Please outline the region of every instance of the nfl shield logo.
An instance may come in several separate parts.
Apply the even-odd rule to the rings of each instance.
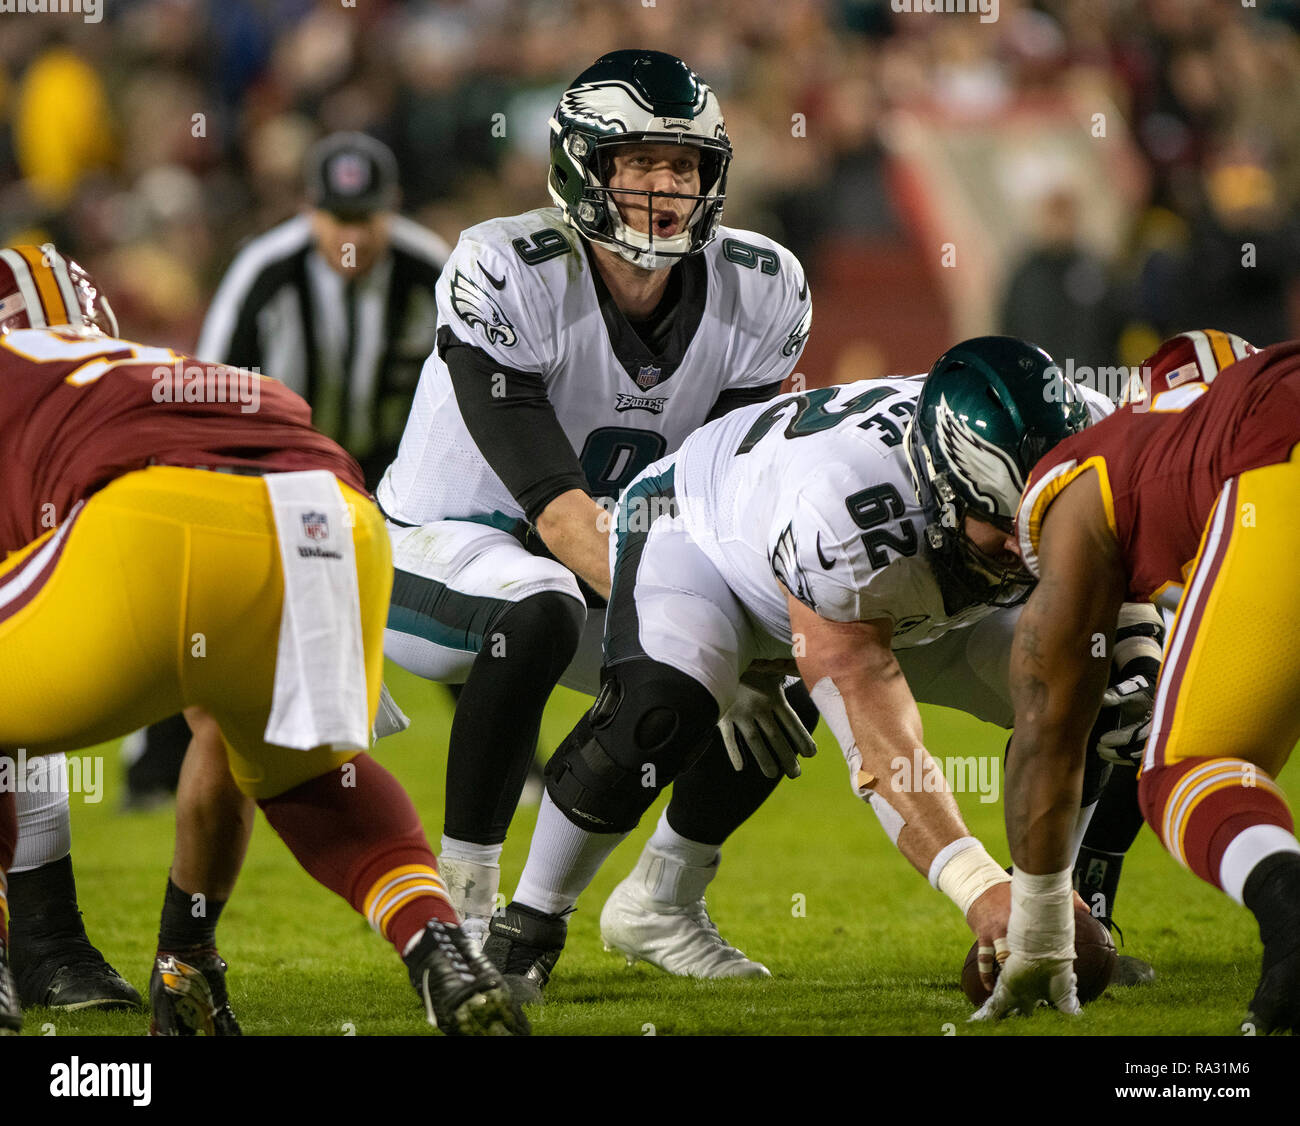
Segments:
[[[648,389],[656,385],[659,380],[661,372],[661,368],[651,365],[641,365],[636,378],[636,383],[643,389]]]
[[[340,194],[349,195],[357,194],[365,187],[368,177],[368,170],[364,159],[350,153],[344,153],[335,158],[329,170],[329,176],[333,190]]]
[[[320,541],[327,539],[329,535],[327,516],[323,513],[317,512],[309,512],[302,514],[303,531],[309,540]]]

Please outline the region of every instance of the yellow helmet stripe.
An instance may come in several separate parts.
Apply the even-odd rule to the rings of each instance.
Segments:
[[[28,246],[19,246],[14,248],[27,263],[37,288],[47,324],[51,326],[72,323],[68,311],[56,279],[50,267],[46,265],[43,252],[39,248]]]

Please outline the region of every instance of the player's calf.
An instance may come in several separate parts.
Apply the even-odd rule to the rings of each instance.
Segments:
[[[1274,780],[1254,763],[1234,757],[1191,758],[1145,770],[1138,787],[1144,815],[1175,859],[1252,911],[1259,923],[1264,950],[1262,977],[1251,1008],[1263,1031],[1300,1024],[1300,842],[1295,839],[1289,806]]]

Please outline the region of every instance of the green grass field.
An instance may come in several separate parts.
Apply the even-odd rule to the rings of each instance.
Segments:
[[[824,725],[819,730],[820,753],[797,782],[784,782],[761,812],[725,847],[722,871],[708,894],[711,913],[728,939],[772,968],[772,980],[709,983],[675,979],[643,964],[630,969],[600,946],[597,921],[605,896],[630,869],[658,814],[658,806],[613,856],[571,919],[569,941],[543,1006],[531,1011],[535,1033],[584,1035],[790,1034],[1041,1035],[1234,1034],[1256,983],[1259,953],[1254,920],[1243,910],[1178,867],[1144,828],[1127,864],[1117,912],[1130,951],[1153,961],[1161,975],[1155,986],[1110,992],[1074,1021],[1049,1012],[991,1027],[966,1025],[971,1008],[956,983],[971,937],[954,908],[902,860],[865,806],[850,794],[841,757]],[[362,1035],[431,1034],[397,957],[344,903],[312,882],[260,819],[246,865],[218,932],[235,1011],[247,1034]],[[171,810],[125,816],[117,812],[121,785],[116,746],[102,748],[110,781],[99,805],[73,800],[74,858],[87,929],[109,958],[142,992],[146,989],[172,840]],[[413,729],[380,745],[379,758],[411,792],[435,847],[441,830],[444,760],[450,713],[445,694],[390,666],[390,687],[413,720]],[[1003,734],[954,711],[924,709],[928,745],[936,754],[1002,754]],[[25,1034],[139,1035],[147,1029],[147,1014],[64,1014],[34,1008],[27,1013]],[[975,793],[958,798],[970,825],[1000,861],[1008,860],[999,804],[982,804]],[[504,854],[502,891],[511,894],[525,858],[536,809],[518,813]],[[579,696],[560,692],[547,711],[542,738],[553,748],[586,705]],[[1294,761],[1281,778],[1295,805],[1300,775]]]

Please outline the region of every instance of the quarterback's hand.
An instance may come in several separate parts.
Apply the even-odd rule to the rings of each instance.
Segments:
[[[1009,955],[1003,964],[991,998],[969,1019],[974,1020],[998,1019],[1015,1012],[1027,1015],[1040,1005],[1050,1005],[1067,1014],[1076,1014],[1080,1012],[1072,957],[1033,957],[1017,952]]]
[[[1155,686],[1147,676],[1140,674],[1129,678],[1118,685],[1106,689],[1102,698],[1101,709],[1094,731],[1099,732],[1095,746],[1096,753],[1105,761],[1119,765],[1135,766],[1140,763],[1151,728]]]
[[[978,967],[982,983],[991,991],[994,987],[994,963],[1005,963],[1009,953],[1006,935],[1011,906],[1011,886],[1009,881],[992,886],[972,903],[966,915],[966,921],[978,940]]]
[[[816,753],[816,744],[786,700],[783,691],[784,678],[779,675],[747,672],[741,679],[735,701],[718,723],[729,759],[736,771],[743,771],[745,763],[741,741],[747,747],[764,775],[776,779],[782,773],[791,778],[800,776],[799,757],[810,757]]]

